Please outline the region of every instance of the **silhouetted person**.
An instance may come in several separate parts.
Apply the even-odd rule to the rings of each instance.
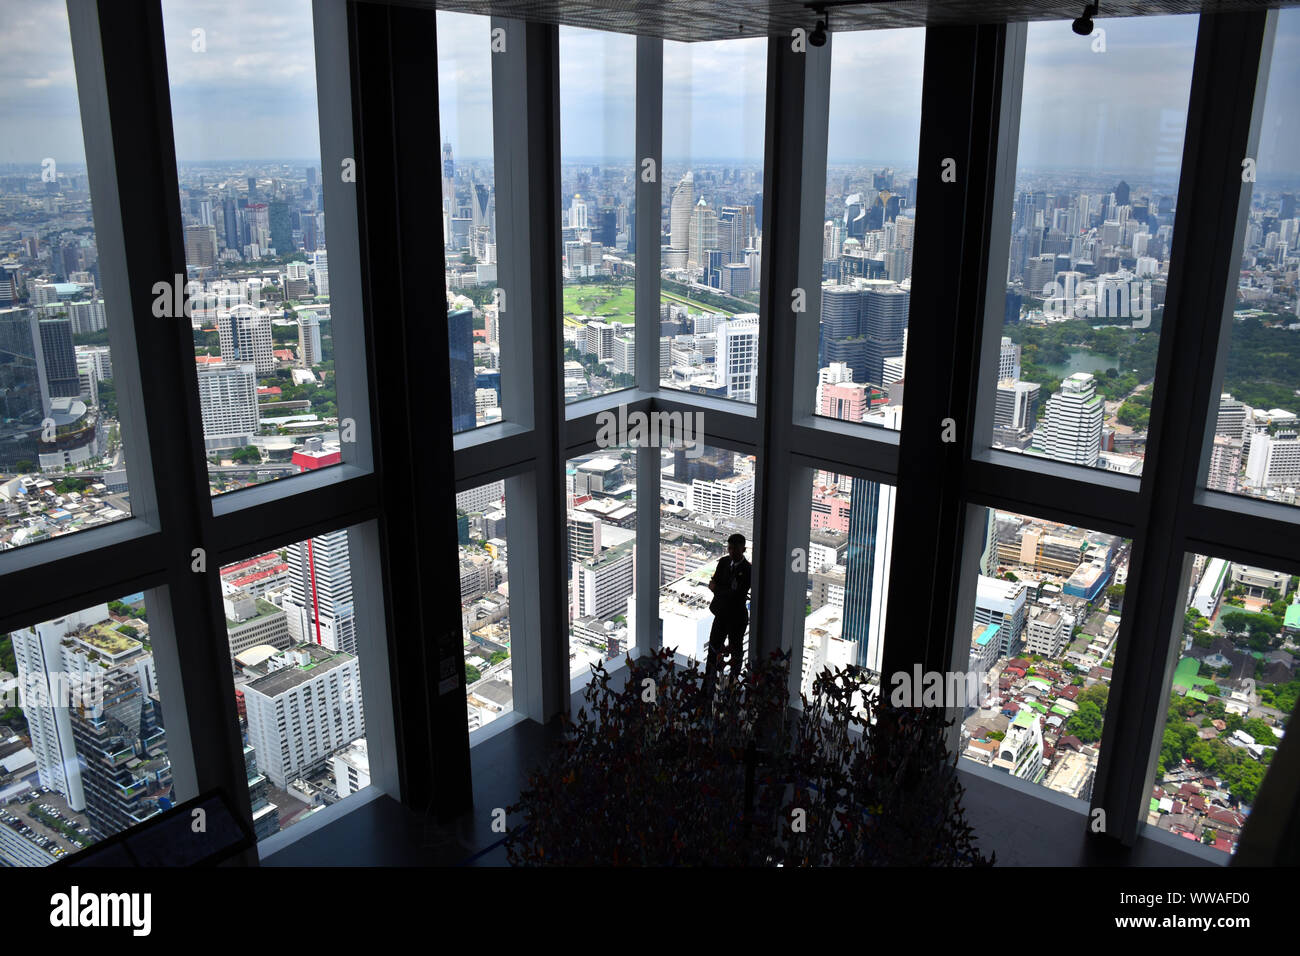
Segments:
[[[740,675],[743,636],[749,621],[747,603],[751,582],[752,565],[744,557],[746,538],[740,534],[733,534],[728,540],[729,555],[720,560],[709,585],[715,595],[709,609],[715,616],[710,636],[703,692],[706,700],[712,698],[724,644],[733,679]]]

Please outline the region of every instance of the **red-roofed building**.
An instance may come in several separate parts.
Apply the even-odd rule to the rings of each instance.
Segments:
[[[1203,796],[1199,795],[1191,798],[1188,802],[1188,806],[1195,811],[1203,813],[1207,812],[1208,808],[1207,802]]]
[[[303,448],[293,452],[291,461],[302,472],[313,470],[341,463],[341,449],[337,444],[331,443],[333,448],[327,448],[319,438],[310,438],[305,441]]]
[[[1178,795],[1189,799],[1200,794],[1200,788],[1192,783],[1183,783],[1178,790]]]
[[[1076,685],[1071,684],[1061,689],[1058,695],[1060,698],[1071,701],[1075,701],[1081,689]]]
[[[1213,846],[1217,849],[1231,854],[1234,843],[1229,837],[1220,835],[1216,837]]]
[[[278,396],[282,394],[282,389],[277,386],[259,386],[257,389],[257,396]]]
[[[220,356],[196,355],[195,358],[196,364],[205,365],[222,364],[223,360]]]
[[[1229,834],[1236,835],[1244,825],[1245,819],[1239,812],[1218,808],[1211,808],[1206,815],[1206,819],[1218,830],[1227,830]]]
[[[291,363],[296,360],[294,352],[290,349],[277,349],[272,351],[274,358],[278,361]]]

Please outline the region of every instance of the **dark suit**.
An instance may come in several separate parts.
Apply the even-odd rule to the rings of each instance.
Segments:
[[[720,560],[712,580],[716,587],[710,609],[715,616],[710,636],[704,685],[705,696],[712,696],[725,644],[727,657],[733,678],[739,677],[742,664],[742,648],[743,636],[749,621],[747,603],[751,582],[752,565],[742,557],[736,562],[728,555]]]

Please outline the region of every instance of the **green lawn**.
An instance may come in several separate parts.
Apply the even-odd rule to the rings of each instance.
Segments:
[[[612,321],[631,324],[634,320],[634,288],[631,284],[624,286],[592,285],[573,285],[564,287],[564,312],[566,317],[581,315],[597,316]]]
[[[635,289],[631,286],[593,285],[566,285],[563,290],[564,316],[567,325],[580,325],[576,317],[582,315],[600,317],[610,321],[630,324],[634,322]],[[687,305],[692,314],[708,312],[734,315],[733,311],[707,305],[675,293],[661,292],[661,301]]]

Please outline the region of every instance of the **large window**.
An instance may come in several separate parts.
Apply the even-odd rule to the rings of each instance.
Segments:
[[[638,645],[635,624],[635,586],[637,503],[636,489],[637,449],[618,445],[570,459],[565,466],[565,490],[567,505],[567,557],[570,678],[579,679],[590,677],[592,662],[621,658]]]
[[[1192,556],[1192,581],[1174,651],[1176,655],[1165,720],[1160,727],[1160,752],[1152,785],[1147,822],[1163,830],[1232,854],[1300,694],[1300,682],[1294,668],[1300,622],[1296,576],[1200,554]]]
[[[193,331],[205,454],[213,495],[342,462],[341,441],[355,440],[348,421],[340,422],[326,236],[311,3],[297,0],[251,15],[210,0],[166,0],[163,6],[187,271],[183,289],[163,290],[154,309],[162,321],[188,322]],[[358,315],[338,315],[339,322],[357,323]]]
[[[559,32],[561,137],[561,271],[563,285],[564,391],[566,402],[635,385],[635,306],[634,277],[636,250],[635,78],[636,42],[632,36],[562,27]]]
[[[1142,473],[1166,289],[1198,18],[1193,15],[1098,21],[1091,38],[1075,35],[1068,20],[1028,24],[1013,204],[1001,213],[1012,219],[1004,311],[985,317],[1004,326],[997,355],[985,354],[981,374],[996,380],[996,402],[981,413],[992,416],[992,446],[1128,475]]]
[[[1297,52],[1300,47],[1300,12],[1280,11],[1264,103],[1254,106],[1262,118],[1258,155],[1254,157],[1252,196],[1239,265],[1230,293],[1224,331],[1226,343],[1221,392],[1211,413],[1213,428],[1206,484],[1210,489],[1295,505],[1300,488],[1300,309],[1294,277],[1300,233],[1296,196],[1300,194],[1300,165],[1297,161]]]
[[[896,429],[900,427],[905,374],[914,236],[916,223],[917,168],[924,30],[848,32],[834,36],[832,47],[825,223],[822,238],[822,284],[814,414],[854,422],[866,422]]]
[[[442,233],[445,251],[453,426],[456,433],[502,420],[501,342],[505,312],[498,289],[496,215],[492,113],[491,31],[489,18],[441,11],[437,13],[439,114],[441,130]]]
[[[985,533],[978,567],[967,570],[978,575],[974,617],[970,625],[968,670],[963,681],[953,683],[963,699],[946,702],[962,711],[961,744],[963,758],[1085,801],[1091,797],[1108,701],[1131,543],[1117,536],[994,509],[985,509]]]
[[[4,58],[7,66],[0,88],[0,112],[7,131],[0,146],[0,380],[0,549],[18,547],[120,520],[131,515],[131,504],[89,177],[86,165],[66,6],[61,0],[6,1],[0,4],[0,18],[14,42]],[[39,48],[17,42],[19,36],[42,36]]]
[[[514,709],[507,551],[507,519],[504,481],[497,481],[456,494],[456,510],[460,574],[460,597],[463,627],[468,727],[472,732]]]
[[[708,585],[728,551],[728,538],[737,533],[746,538],[745,556],[751,563],[758,552],[754,541],[755,457],[700,443],[656,450],[660,457],[660,485],[659,614],[663,646],[704,665],[715,615],[708,609],[714,596]],[[748,653],[749,636],[746,630],[742,648]]]
[[[0,636],[0,734],[0,752],[7,754],[0,772],[0,865],[42,867],[165,811],[174,801],[171,760],[144,596],[137,594],[89,607]]]
[[[660,375],[663,386],[750,403],[756,402],[758,359],[758,296],[762,249],[763,135],[765,108],[766,44],[757,38],[688,44],[665,41],[663,52],[663,148],[661,230]]]
[[[355,601],[349,530],[345,529],[313,537],[221,568],[223,598],[230,657],[255,833],[262,840],[353,794],[371,783],[361,682],[359,626],[366,626]]]
[[[814,680],[825,669],[837,670],[852,666],[865,668],[878,688],[882,665],[891,551],[893,542],[896,491],[895,487],[820,469],[815,472],[811,493],[810,536],[806,554],[808,585],[805,609],[803,654],[800,691],[811,698]]]

